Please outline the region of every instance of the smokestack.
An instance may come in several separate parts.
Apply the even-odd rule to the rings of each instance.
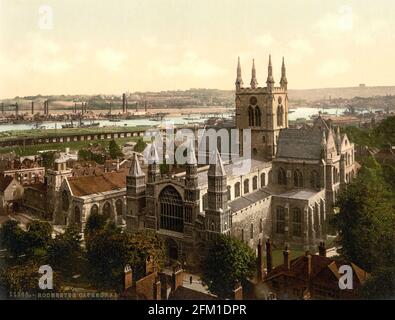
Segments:
[[[291,267],[290,262],[290,251],[288,250],[288,246],[285,246],[285,248],[283,252],[283,257],[284,261],[283,263],[287,268],[289,271]]]
[[[17,102],[15,104],[16,109],[15,110],[17,116],[19,113],[19,106]]]
[[[124,92],[122,95],[122,112],[125,113],[126,111],[126,95]]]
[[[147,100],[144,101],[145,107],[145,112],[147,112]]]
[[[263,250],[261,242],[261,240],[260,238],[258,243],[257,250],[257,279],[259,282],[262,281],[262,280],[264,276],[264,269],[263,254]]]
[[[49,100],[46,100],[46,114],[49,115]]]
[[[74,108],[74,113],[77,113],[77,104],[75,101]]]
[[[4,106],[4,102],[1,103],[1,109],[3,115],[5,112]]]
[[[84,113],[84,102],[82,102],[81,109],[81,115],[85,114]]]
[[[319,256],[326,257],[326,251],[325,242],[320,242],[320,244],[318,248],[319,250]]]
[[[31,114],[34,115],[34,101],[32,101],[31,104]]]
[[[138,102],[136,102],[136,112],[138,112]]]
[[[272,262],[272,247],[271,242],[269,237],[266,242],[266,253],[267,269],[267,273],[270,273],[272,270],[273,265]]]

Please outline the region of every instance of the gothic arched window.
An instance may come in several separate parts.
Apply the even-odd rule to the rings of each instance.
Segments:
[[[63,211],[68,211],[70,205],[69,200],[69,198],[66,190],[65,189],[62,193],[62,207]]]
[[[91,216],[93,214],[98,214],[99,208],[98,210],[98,206],[95,204],[91,207],[90,212]]]
[[[276,233],[283,234],[284,234],[285,230],[285,209],[282,207],[280,206],[276,208]]]
[[[256,190],[258,187],[258,178],[259,177],[255,176],[253,178],[253,190]]]
[[[286,173],[284,169],[283,168],[279,168],[278,173],[278,184],[281,185],[286,185],[287,183]]]
[[[299,171],[301,170],[296,169],[294,172],[294,186],[297,187],[303,187],[303,176],[301,172]]]
[[[311,173],[310,184],[312,188],[316,188],[319,189],[320,187],[320,182],[319,173],[318,175],[317,171],[313,170]]]
[[[174,231],[179,232],[183,232],[184,222],[184,209],[183,202],[182,198],[178,192],[175,188],[171,186],[166,186],[161,192],[159,196],[160,212],[160,228]]]
[[[266,174],[264,173],[262,173],[261,176],[261,188],[265,187],[266,183],[266,180],[265,182],[266,178]]]
[[[103,207],[102,212],[103,212],[103,216],[107,219],[110,219],[111,217],[112,210],[111,209],[111,204],[108,202],[106,202]]]
[[[117,216],[122,216],[123,214],[123,203],[121,199],[118,199],[116,202],[115,207],[116,205],[116,210]]]
[[[243,194],[245,194],[249,193],[249,179],[245,179],[247,180],[244,180],[244,190]]]
[[[261,112],[259,107],[257,105],[255,108],[255,126],[261,126]]]
[[[254,111],[252,107],[250,106],[249,105],[248,112],[249,125],[250,127],[254,126]]]
[[[292,226],[292,230],[293,236],[301,237],[302,235],[302,213],[300,209],[298,208],[294,208],[292,212],[292,221],[293,225]]]
[[[241,183],[237,182],[234,187],[234,194],[235,198],[241,197],[240,196],[240,184]]]
[[[279,105],[277,109],[277,125],[279,126],[283,126],[283,122],[284,110],[282,105]]]

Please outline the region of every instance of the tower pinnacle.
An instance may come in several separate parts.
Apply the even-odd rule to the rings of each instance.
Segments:
[[[251,82],[250,84],[252,89],[255,89],[257,87],[258,83],[256,77],[255,61],[253,58],[252,67],[252,71]]]
[[[267,81],[267,85],[268,89],[272,89],[274,86],[273,70],[271,58],[271,55],[269,55],[268,73]]]
[[[243,81],[242,79],[241,72],[240,57],[238,57],[237,72],[237,77],[235,82],[236,88],[236,89],[240,89],[243,85]]]
[[[282,88],[285,88],[283,89],[287,90],[288,81],[287,80],[286,72],[285,61],[284,56],[282,62],[281,77],[280,84]]]

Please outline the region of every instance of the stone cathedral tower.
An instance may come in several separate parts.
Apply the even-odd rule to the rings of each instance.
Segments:
[[[212,155],[208,172],[208,205],[205,211],[206,233],[209,240],[214,238],[220,234],[229,234],[231,226],[231,212],[228,204],[227,183],[227,175],[219,152],[216,150]]]
[[[184,198],[184,232],[186,236],[192,238],[193,234],[193,224],[199,214],[200,194],[198,187],[198,182],[197,161],[195,153],[194,139],[190,139],[190,144],[187,151],[186,168]]]
[[[145,175],[141,168],[139,161],[135,153],[134,154],[131,167],[130,168],[128,176],[126,178],[126,189],[127,207],[129,212],[127,212],[127,227],[128,231],[135,232],[140,229],[140,217],[142,214],[145,207],[145,201],[146,186]]]
[[[267,76],[266,87],[259,87],[256,75],[255,62],[253,59],[250,87],[243,87],[243,82],[241,72],[240,58],[238,61],[237,70],[237,76],[235,84],[236,88],[236,127],[239,129],[251,129],[251,149],[252,157],[270,160],[275,156],[277,149],[277,141],[280,130],[284,128],[288,128],[288,93],[287,95],[288,84],[284,59],[282,63],[280,86],[276,87],[273,74],[273,69],[271,60],[271,56],[269,56],[268,72]],[[247,157],[250,155],[242,155]],[[242,139],[239,140],[242,144]]]

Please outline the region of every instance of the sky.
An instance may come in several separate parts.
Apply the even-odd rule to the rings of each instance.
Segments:
[[[119,94],[123,92],[172,90],[176,89],[203,88],[234,89],[237,59],[240,55],[244,84],[250,84],[252,58],[255,58],[259,85],[265,86],[267,71],[268,55],[272,55],[275,82],[280,81],[281,59],[285,58],[290,89],[356,86],[361,83],[371,86],[378,85],[394,85],[395,58],[395,1],[391,0],[321,0],[110,0],[0,0],[0,98],[41,94]]]

